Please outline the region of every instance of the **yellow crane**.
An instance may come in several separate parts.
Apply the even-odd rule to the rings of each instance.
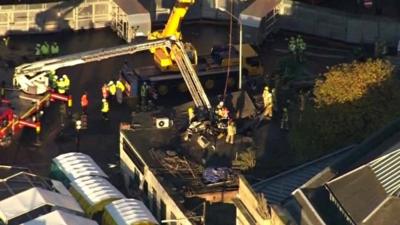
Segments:
[[[149,40],[154,40],[166,38],[173,38],[180,41],[182,36],[180,30],[180,26],[183,19],[186,14],[189,7],[195,3],[195,0],[177,0],[173,8],[169,18],[163,30],[155,31],[151,33],[148,37]],[[154,59],[158,67],[162,70],[178,70],[178,68],[174,62],[175,58],[171,50],[166,47],[159,47],[150,49],[154,56]],[[195,48],[189,43],[185,43],[186,52],[194,65],[197,65],[197,52]]]

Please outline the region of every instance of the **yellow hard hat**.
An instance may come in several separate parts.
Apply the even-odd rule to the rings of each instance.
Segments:
[[[194,112],[194,109],[191,107],[189,107],[188,110],[188,112],[192,112],[190,113]]]

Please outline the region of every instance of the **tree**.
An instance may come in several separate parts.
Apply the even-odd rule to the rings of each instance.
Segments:
[[[315,157],[324,154],[328,151],[356,142],[360,141],[378,129],[382,127],[400,115],[400,81],[394,75],[394,68],[387,60],[377,59],[364,62],[356,62],[334,66],[317,81],[314,88],[314,101],[306,103],[309,105],[303,113],[303,118],[301,122],[295,121],[290,137],[291,144],[300,158],[304,159],[310,156]]]

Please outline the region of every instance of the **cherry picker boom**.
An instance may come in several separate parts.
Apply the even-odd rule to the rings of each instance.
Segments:
[[[56,70],[60,68],[82,64],[101,60],[148,50],[151,48],[160,47],[165,47],[171,49],[174,54],[175,59],[187,86],[193,98],[196,107],[210,110],[211,106],[203,88],[197,76],[197,74],[187,54],[186,55],[184,44],[180,41],[176,41],[173,37],[170,39],[165,39],[153,41],[148,41],[138,44],[130,44],[114,47],[101,49],[68,55],[52,59],[35,62],[26,64],[16,67],[14,77],[14,86],[19,87],[24,93],[36,95],[45,93],[49,89],[48,73],[52,70]]]
[[[48,75],[49,71],[54,71],[60,68],[72,66],[96,61],[100,61],[106,59],[119,56],[136,53],[136,52],[148,50],[155,47],[162,46],[170,47],[170,41],[166,39],[160,39],[162,40],[149,41],[139,44],[128,44],[115,47],[105,48],[68,55],[51,59],[38,61],[31,63],[23,64],[15,68],[13,80],[13,85],[26,93],[36,95],[45,93],[48,89],[49,82]]]

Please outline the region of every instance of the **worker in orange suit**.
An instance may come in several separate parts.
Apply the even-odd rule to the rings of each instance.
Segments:
[[[108,88],[107,84],[104,83],[101,90],[102,90],[102,93],[103,99],[107,99],[109,94],[108,89]]]
[[[87,114],[87,108],[89,103],[88,98],[86,90],[83,95],[81,97],[81,102],[82,112],[85,114]]]

